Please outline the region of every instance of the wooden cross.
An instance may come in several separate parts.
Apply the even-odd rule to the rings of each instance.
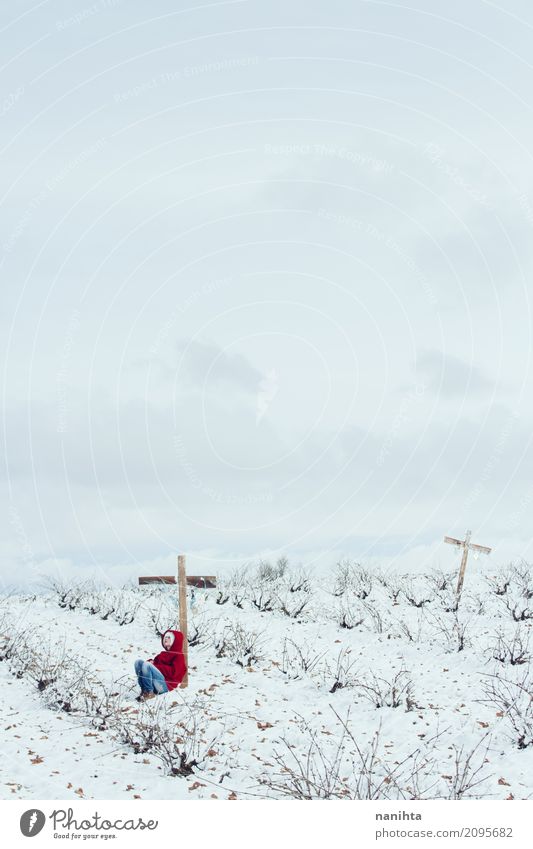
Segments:
[[[186,576],[186,568],[185,555],[178,555],[178,565],[177,576],[143,576],[138,579],[140,585],[155,583],[164,584],[178,584],[179,629],[183,634],[183,652],[187,669],[186,673],[180,687],[185,689],[188,685],[188,651],[187,628],[187,585],[193,586],[199,588],[212,588],[216,587],[216,576]]]
[[[445,542],[463,548],[463,551],[456,593],[457,595],[457,601],[459,601],[463,585],[467,561],[468,553],[469,550],[486,554],[490,553],[492,549],[489,547],[474,544],[470,542],[471,536],[471,531],[467,530],[464,541],[459,540],[448,536],[443,537]]]

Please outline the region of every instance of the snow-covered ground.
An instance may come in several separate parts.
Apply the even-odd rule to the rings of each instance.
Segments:
[[[152,657],[162,648],[157,634],[176,624],[176,590],[129,586],[121,590],[83,585],[58,587],[42,595],[10,595],[0,600],[3,751],[1,781],[3,799],[342,798],[451,798],[524,799],[533,797],[533,718],[529,639],[533,613],[533,581],[530,568],[522,563],[502,571],[464,590],[458,611],[454,611],[454,578],[441,574],[384,577],[347,563],[320,577],[283,567],[250,567],[222,580],[216,590],[198,591],[190,602],[189,686],[138,705],[134,659]]]

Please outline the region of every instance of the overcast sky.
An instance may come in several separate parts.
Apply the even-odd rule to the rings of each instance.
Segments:
[[[207,3],[125,0],[19,2],[0,9],[2,163],[0,229],[2,395],[1,572],[6,583],[59,567],[81,574],[94,569],[112,577],[172,569],[176,552],[187,552],[191,564],[210,573],[225,564],[283,554],[301,563],[334,563],[339,556],[412,568],[455,565],[457,554],[441,537],[473,530],[473,540],[494,547],[493,560],[533,556],[531,289],[533,262],[533,6],[525,0],[489,2],[258,0]]]

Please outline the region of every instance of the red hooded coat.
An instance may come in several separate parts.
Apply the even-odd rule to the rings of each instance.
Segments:
[[[173,643],[169,650],[165,650],[161,652],[150,662],[163,674],[169,691],[175,689],[182,681],[186,672],[186,666],[183,651],[183,633],[176,630],[167,630],[161,637],[162,644],[165,635],[170,633],[173,637]]]

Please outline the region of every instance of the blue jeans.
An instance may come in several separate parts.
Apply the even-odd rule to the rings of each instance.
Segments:
[[[154,666],[150,662],[137,659],[134,665],[140,687],[143,692],[153,692],[160,694],[168,692],[168,688],[163,674]]]

